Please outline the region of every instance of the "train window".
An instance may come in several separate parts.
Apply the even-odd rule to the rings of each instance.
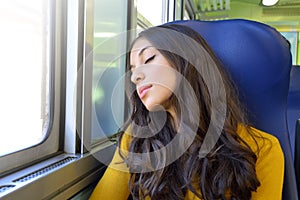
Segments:
[[[93,49],[90,55],[93,56],[93,62],[92,105],[92,143],[94,143],[98,140],[116,133],[124,121],[124,106],[125,102],[124,81],[123,76],[125,72],[126,37],[127,23],[127,9],[126,11],[127,5],[126,1],[120,0],[94,0],[94,26],[93,31],[94,35],[93,40]]]
[[[292,56],[292,63],[293,65],[297,65],[297,55],[298,39],[298,32],[292,31],[294,32],[281,32],[282,35],[289,41],[290,45],[291,52]]]
[[[190,18],[190,17],[187,10],[185,8],[183,11],[183,19],[185,20],[189,20]]]
[[[152,26],[159,25],[167,21],[168,16],[168,12],[166,12],[168,7],[168,1],[164,0],[146,0],[148,1],[142,0],[138,0],[137,2],[138,22],[138,29],[144,29]]]
[[[29,1],[16,6],[8,0],[1,3],[0,12],[2,16],[0,20],[1,29],[0,46],[2,69],[0,75],[0,90],[2,94],[0,101],[0,118],[3,120],[1,124],[0,156],[20,150],[40,143],[46,136],[48,131],[50,118],[49,89],[50,83],[49,74],[49,27],[47,24],[47,18],[43,13],[45,9],[43,5],[44,1]]]
[[[0,50],[1,58],[0,89],[1,93],[0,106],[0,116],[1,120],[0,141],[0,173],[8,172],[12,170],[33,162],[58,151],[59,145],[59,111],[60,102],[59,79],[54,79],[54,71],[61,67],[55,64],[53,55],[54,49],[53,29],[55,18],[53,11],[53,5],[51,0],[29,0],[25,1],[21,0],[9,1],[1,1],[0,14],[0,23],[1,27],[0,38],[1,43]],[[56,85],[56,91],[55,99],[53,93]],[[60,71],[55,72],[59,77]]]
[[[137,21],[138,19],[137,28],[139,30],[145,29],[149,27],[158,25],[171,21],[185,19],[190,19],[190,18],[185,7],[185,4],[183,0],[156,0],[152,1],[148,0],[149,1],[143,0],[138,0],[137,3],[137,10],[138,14]]]
[[[185,1],[181,0],[175,0],[174,3],[175,8],[174,9],[174,20],[178,20],[183,19],[184,11],[185,4],[183,2]]]
[[[44,139],[48,132],[50,116],[49,91],[50,82],[49,63],[49,28],[47,25],[47,17],[44,16],[43,1],[31,1],[16,6],[10,1],[2,1],[0,11],[2,16],[0,19],[1,31],[1,35],[0,39],[1,43],[0,49],[2,66],[0,76],[0,90],[2,94],[0,101],[0,118],[4,120],[1,124],[0,156],[7,154],[38,144]]]

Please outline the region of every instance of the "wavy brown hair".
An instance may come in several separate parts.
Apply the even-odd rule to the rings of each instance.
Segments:
[[[137,94],[135,85],[128,80],[127,94],[131,106],[129,110],[130,116],[124,127],[119,140],[119,146],[125,131],[129,126],[132,137],[129,147],[129,154],[124,154],[121,149],[119,152],[124,161],[128,166],[131,173],[129,184],[130,191],[133,199],[143,199],[148,195],[154,200],[168,199],[175,200],[184,199],[188,189],[201,199],[209,200],[216,199],[251,199],[251,192],[256,190],[260,184],[257,178],[255,168],[257,157],[245,141],[237,133],[238,124],[242,124],[248,129],[247,121],[244,114],[245,110],[239,101],[236,89],[222,65],[206,42],[197,32],[183,25],[171,24],[166,24],[157,27],[153,27],[140,33],[137,39],[142,38],[147,39],[168,61],[172,67],[178,71],[180,76],[176,90],[169,100],[175,109],[180,125],[176,126],[173,118],[169,113],[162,110],[153,112],[149,112],[143,104]],[[205,139],[209,131],[213,136],[211,147],[203,151],[202,146],[206,143]],[[164,147],[173,142],[173,148],[163,151]],[[193,132],[193,137],[183,138],[188,132]],[[184,139],[175,140],[178,134]],[[127,59],[129,69],[129,51]],[[180,155],[173,153],[180,150]],[[187,140],[192,142],[186,146]],[[186,91],[189,87],[193,91]],[[148,154],[152,156],[139,156]]]

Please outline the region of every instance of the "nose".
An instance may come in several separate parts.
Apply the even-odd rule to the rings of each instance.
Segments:
[[[135,84],[137,84],[145,78],[143,73],[141,72],[133,71],[131,77],[131,81]]]

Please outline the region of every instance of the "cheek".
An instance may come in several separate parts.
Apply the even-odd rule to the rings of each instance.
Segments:
[[[165,88],[173,92],[175,88],[177,80],[177,74],[176,70],[169,66],[165,67],[160,66],[160,67],[153,68],[151,73],[152,81],[153,83],[157,85]]]
[[[158,93],[161,98],[160,97],[161,101],[165,101],[170,98],[170,96],[173,94],[174,90],[170,87],[172,86],[165,87],[161,86],[160,88],[159,86],[159,93]]]

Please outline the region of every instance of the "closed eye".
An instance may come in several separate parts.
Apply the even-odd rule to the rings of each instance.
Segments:
[[[146,64],[151,61],[155,58],[155,55],[152,56],[145,61],[144,64]]]

